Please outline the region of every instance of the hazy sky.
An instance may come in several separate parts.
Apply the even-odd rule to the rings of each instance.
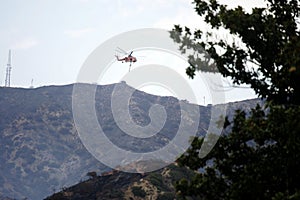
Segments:
[[[49,85],[60,85],[74,83],[79,70],[84,61],[93,50],[103,42],[112,37],[126,31],[143,28],[158,28],[171,29],[175,23],[190,26],[199,27],[202,23],[194,11],[193,6],[189,0],[114,0],[28,0],[24,1],[20,0],[1,0],[0,11],[0,84],[4,86],[5,78],[5,71],[7,62],[8,50],[12,48],[12,67],[11,86],[16,87],[29,87],[32,79],[34,87]],[[258,1],[254,4],[252,0],[240,1],[247,8],[261,5],[262,1]],[[252,92],[244,92],[247,99],[247,94],[254,96]],[[230,3],[234,1],[224,0],[220,2]]]

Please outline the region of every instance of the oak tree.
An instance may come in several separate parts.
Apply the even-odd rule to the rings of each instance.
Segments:
[[[230,8],[217,2],[217,0],[194,0],[195,10],[214,31],[226,30],[233,36],[234,40],[227,40],[210,37],[213,33],[205,33],[201,29],[192,31],[187,27],[176,25],[170,34],[174,41],[180,44],[180,50],[184,53],[191,49],[196,52],[188,57],[190,65],[185,71],[192,79],[198,70],[206,72],[219,73],[226,77],[231,77],[235,85],[248,84],[257,93],[260,98],[266,99],[268,108],[258,106],[249,113],[240,110],[236,111],[235,117],[224,126],[224,130],[218,142],[211,152],[204,158],[199,158],[199,150],[203,142],[203,138],[194,138],[191,147],[183,156],[178,159],[178,163],[198,171],[197,176],[190,180],[182,180],[177,183],[176,189],[181,196],[205,199],[300,199],[300,136],[300,62],[299,17],[300,9],[298,0],[266,0],[266,7],[253,8],[251,12],[246,12],[242,7]],[[201,54],[205,56],[197,56]]]

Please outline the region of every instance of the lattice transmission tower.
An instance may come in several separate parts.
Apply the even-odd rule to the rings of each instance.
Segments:
[[[5,87],[10,87],[11,70],[12,69],[11,64],[11,50],[9,50],[8,59],[8,61],[6,69],[6,74],[5,83]]]

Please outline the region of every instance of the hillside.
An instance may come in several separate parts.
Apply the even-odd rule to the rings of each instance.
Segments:
[[[158,200],[173,200],[176,196],[175,187],[175,183],[183,178],[189,179],[196,174],[192,171],[185,168],[180,168],[173,164],[169,165],[169,166],[154,172],[144,174],[130,173],[126,173],[118,171],[113,171],[110,173],[101,175],[96,177],[92,177],[88,180],[77,184],[69,188],[65,188],[64,190],[46,198],[45,200],[80,200],[84,199],[97,200],[116,200],[120,199],[133,200],[153,199]]]
[[[86,173],[93,171],[100,173],[112,170],[101,163],[92,156],[81,143],[74,123],[72,109],[72,98],[73,84],[64,86],[50,86],[33,89],[11,88],[0,88],[0,196],[16,198],[41,199],[74,184],[87,179]],[[180,117],[179,102],[175,97],[161,97],[138,91],[134,93],[130,102],[130,110],[132,118],[137,124],[146,125],[150,119],[148,113],[152,104],[160,104],[166,109],[168,118],[160,134],[150,139],[138,140],[122,132],[115,123],[110,108],[111,104],[110,97],[115,85],[98,86],[95,97],[97,116],[99,121],[110,140],[121,148],[137,152],[154,150],[163,146],[174,137],[177,130]],[[200,123],[197,135],[204,135],[209,123],[211,107],[200,107]],[[242,102],[230,104],[228,113],[237,108],[248,109],[256,105],[259,100],[250,100]],[[126,84],[122,83],[125,90],[130,89]]]

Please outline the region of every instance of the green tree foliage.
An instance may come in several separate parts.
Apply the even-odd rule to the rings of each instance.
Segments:
[[[300,190],[300,175],[299,171],[300,167],[300,139],[299,135],[300,125],[300,106],[292,106],[287,109],[281,106],[273,106],[268,114],[259,106],[251,111],[250,117],[246,117],[246,113],[242,111],[237,111],[230,133],[222,135],[214,149],[203,160],[196,155],[204,139],[195,138],[190,149],[177,162],[188,166],[192,169],[196,170],[201,168],[204,172],[200,173],[191,180],[183,180],[177,185],[177,189],[185,196],[197,196],[203,199],[271,199],[282,194],[286,197],[291,197],[296,195]]]
[[[260,97],[279,103],[289,103],[300,104],[300,55],[299,57],[300,46],[298,24],[300,9],[298,0],[267,0],[267,8],[254,8],[251,13],[245,12],[243,8],[239,7],[232,9],[227,9],[226,5],[221,5],[215,0],[203,1],[205,0],[194,0],[196,12],[215,30],[221,30],[221,28],[228,30],[233,36],[241,41],[242,45],[236,40],[231,42],[215,38],[211,39],[207,38],[210,33],[204,35],[200,29],[193,32],[187,27],[183,28],[177,24],[171,32],[171,36],[176,42],[181,44],[180,49],[184,53],[189,49],[199,52],[201,56],[189,55],[189,62],[191,66],[187,68],[186,72],[190,77],[194,77],[196,70],[211,72],[218,72],[227,77],[231,77],[235,84],[249,84]],[[208,55],[213,59],[215,64],[209,62]],[[248,67],[251,63],[256,67]]]
[[[146,196],[146,192],[143,190],[144,189],[138,186],[134,186],[131,188],[133,195],[134,193],[134,196],[140,197],[144,198]]]
[[[227,119],[223,133],[212,151],[203,159],[199,159],[199,150],[203,142],[203,138],[194,138],[191,147],[182,157],[178,159],[178,163],[200,172],[191,179],[183,179],[177,183],[176,190],[184,197],[191,197],[199,199],[300,199],[300,105],[300,57],[299,22],[299,2],[295,0],[266,0],[267,8],[254,8],[251,12],[247,12],[241,7],[230,9],[214,0],[194,0],[196,12],[215,30],[227,29],[235,38],[239,38],[242,44],[209,37],[203,34],[201,30],[197,30],[192,33],[189,28],[176,25],[171,32],[171,37],[180,44],[180,49],[184,54],[189,49],[195,50],[195,54],[189,56],[190,67],[186,70],[187,74],[193,78],[197,70],[208,72],[220,72],[223,76],[232,78],[235,84],[249,84],[261,98],[266,98],[268,107],[263,109],[259,105],[249,113],[238,110],[232,122]]]

